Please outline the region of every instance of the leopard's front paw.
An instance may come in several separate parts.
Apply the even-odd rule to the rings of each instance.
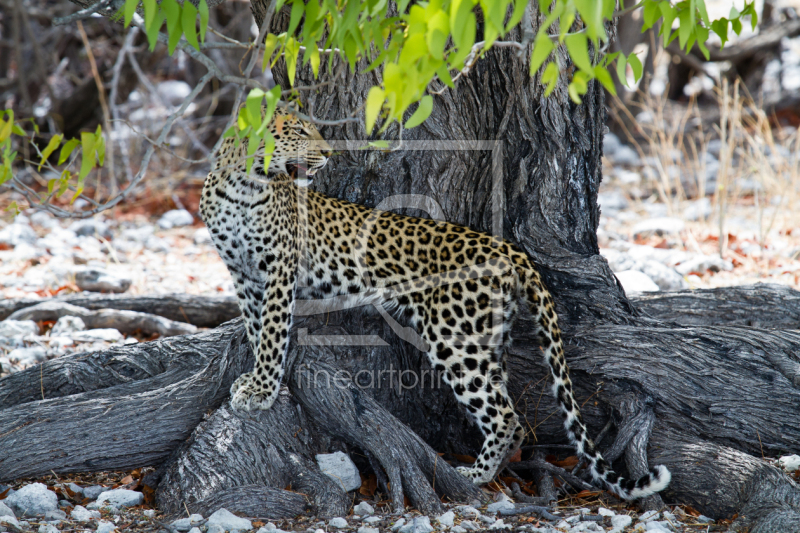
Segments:
[[[478,485],[487,483],[491,481],[493,476],[492,477],[490,473],[478,468],[471,468],[463,466],[456,467],[456,469],[459,473],[471,480],[473,483]]]
[[[266,410],[271,407],[275,399],[277,388],[272,394],[261,385],[256,382],[253,373],[247,373],[240,376],[232,385],[230,391],[232,396],[231,403],[232,407],[237,410],[244,411]]]

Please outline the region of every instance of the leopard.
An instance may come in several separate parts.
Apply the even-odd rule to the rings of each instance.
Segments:
[[[222,143],[218,158],[205,180],[199,209],[218,252],[232,276],[249,343],[255,356],[254,370],[239,376],[230,388],[232,408],[245,412],[270,409],[277,397],[284,376],[295,307],[300,299],[345,299],[349,306],[376,305],[404,322],[418,335],[430,363],[483,434],[482,448],[473,464],[456,469],[477,485],[490,482],[519,449],[526,435],[508,391],[508,371],[505,355],[520,299],[527,305],[536,328],[539,347],[552,378],[552,392],[557,400],[568,439],[587,466],[594,483],[630,501],[663,491],[672,477],[666,466],[658,465],[638,479],[626,479],[613,470],[588,434],[572,387],[553,297],[545,286],[540,272],[522,249],[498,237],[449,222],[379,210],[324,195],[302,181],[313,177],[332,158],[332,149],[313,124],[287,112],[276,112],[267,126],[275,142],[272,154],[267,154],[262,140],[247,171],[248,140],[230,137]]]

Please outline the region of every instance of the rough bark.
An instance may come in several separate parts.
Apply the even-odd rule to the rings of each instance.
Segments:
[[[113,309],[133,311],[153,314],[178,322],[187,322],[199,327],[215,327],[240,315],[236,297],[231,295],[219,296],[207,296],[183,294],[174,294],[139,296],[96,294],[77,294],[46,300],[50,302],[60,302],[85,308],[90,310]],[[41,299],[26,298],[0,301],[0,320],[4,320],[17,311],[43,303]]]

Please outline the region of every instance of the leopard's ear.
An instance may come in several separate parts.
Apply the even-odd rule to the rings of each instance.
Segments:
[[[275,121],[276,133],[280,136],[283,132],[283,128],[285,120],[285,117],[282,115],[278,115]]]

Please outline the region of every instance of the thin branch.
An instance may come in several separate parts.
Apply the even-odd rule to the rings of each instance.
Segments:
[[[67,24],[91,17],[91,16],[99,11],[116,5],[117,0],[102,0],[88,7],[70,15],[63,17],[55,17],[52,19],[53,25],[63,25]]]
[[[118,93],[119,81],[123,64],[128,51],[132,49],[134,40],[139,31],[137,27],[132,27],[127,34],[124,41],[113,68],[113,72],[109,103],[114,123],[120,119],[119,109],[116,103]],[[133,178],[130,166],[130,156],[127,143],[121,141],[119,145],[123,160],[125,173],[128,182],[132,181]],[[117,194],[116,186],[116,179],[112,185],[112,194]],[[117,133],[116,123],[113,132]],[[113,146],[115,140],[111,140]]]

